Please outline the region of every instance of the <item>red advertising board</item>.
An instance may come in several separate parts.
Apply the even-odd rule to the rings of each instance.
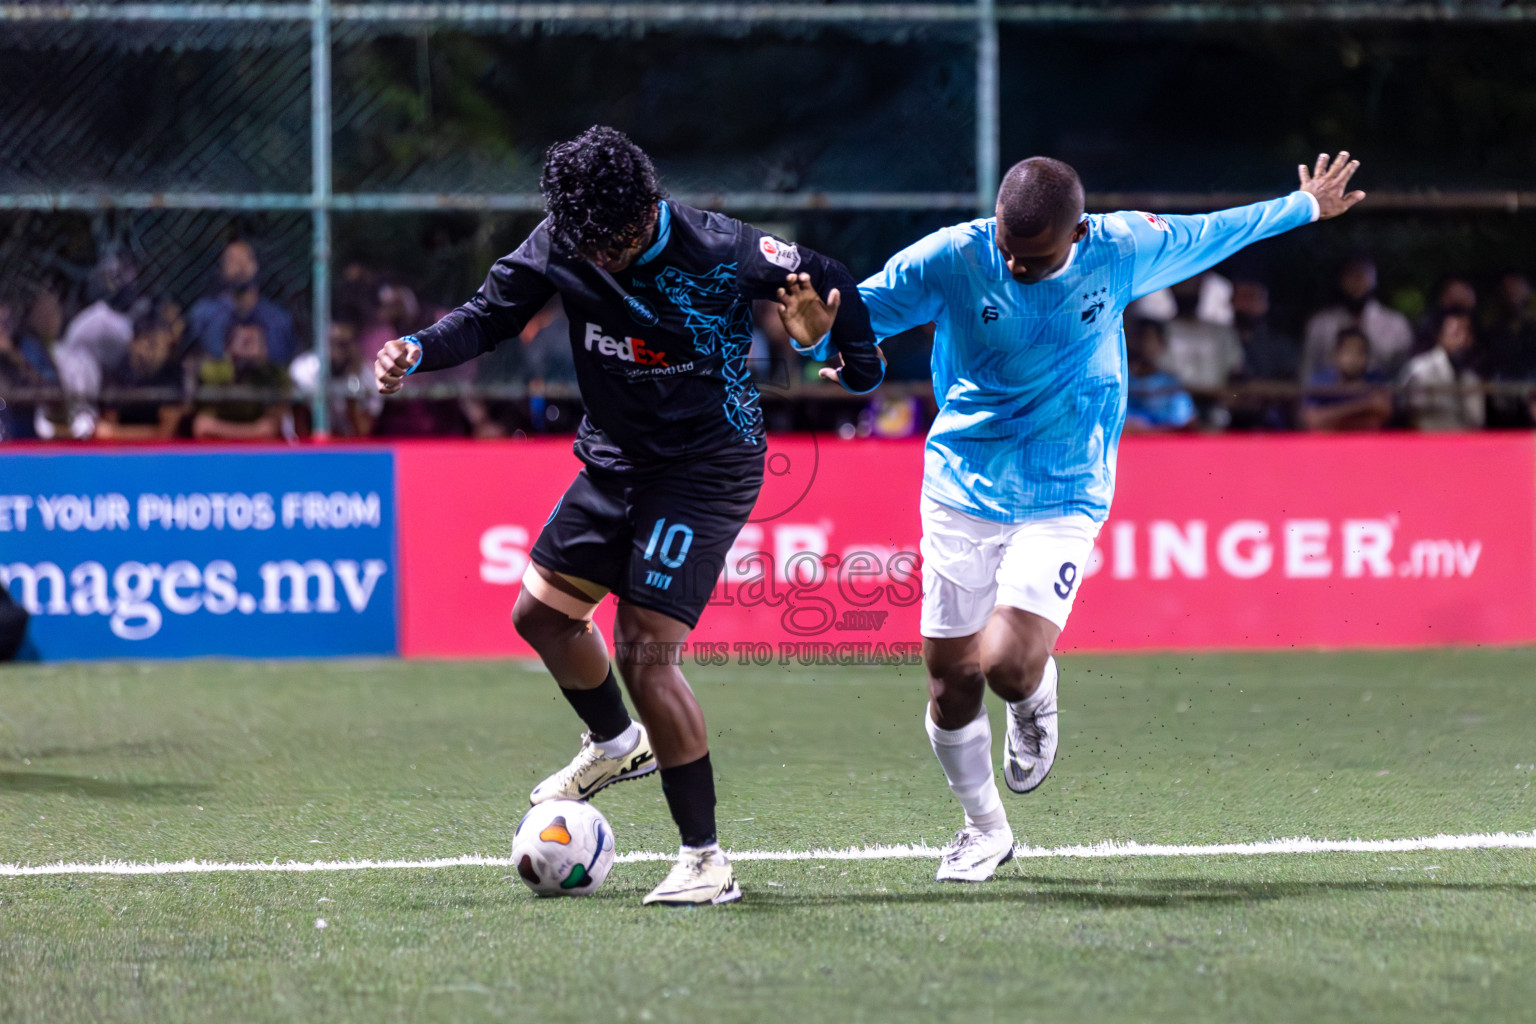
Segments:
[[[1536,443],[1527,435],[1464,436],[1129,438],[1121,448],[1116,510],[1102,532],[1062,647],[1085,650],[1395,646],[1536,641]],[[773,437],[763,495],[729,560],[730,569],[692,639],[740,654],[783,660],[888,658],[909,652],[917,634],[920,443]],[[511,629],[510,614],[532,541],[579,466],[565,441],[427,442],[396,447],[401,559],[401,652],[408,656],[486,656],[530,653]],[[611,600],[597,618],[606,630],[611,624]]]

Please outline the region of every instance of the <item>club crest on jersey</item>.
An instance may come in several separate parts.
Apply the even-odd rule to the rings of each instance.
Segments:
[[[645,326],[653,326],[660,322],[660,317],[652,305],[644,299],[633,295],[627,295],[624,300],[624,304],[631,318],[636,322]]]
[[[774,264],[787,270],[794,271],[799,267],[800,261],[797,246],[769,236],[765,235],[759,239],[759,249],[765,259]]]
[[[604,334],[600,326],[588,322],[585,327],[584,346],[587,351],[616,358],[623,362],[632,363],[642,366],[667,367],[666,352],[648,349],[643,338],[626,337],[621,340]]]
[[[1151,213],[1141,211],[1137,211],[1138,215],[1143,218],[1156,230],[1166,232],[1170,231],[1171,227],[1165,219],[1158,215]]]
[[[1090,324],[1096,322],[1098,316],[1104,310],[1106,303],[1107,288],[1101,288],[1096,291],[1084,294],[1082,298],[1088,303],[1082,311],[1080,317],[1081,323]]]

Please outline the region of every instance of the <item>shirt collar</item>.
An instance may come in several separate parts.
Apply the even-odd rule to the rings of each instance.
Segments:
[[[669,240],[671,215],[668,204],[664,200],[658,203],[658,228],[656,241],[636,261],[636,265],[643,265],[658,256]]]
[[[1074,242],[1066,259],[1058,269],[1040,279],[1042,282],[1056,279],[1064,275],[1073,264],[1079,247],[1082,242]]]
[[[1054,280],[1064,275],[1073,264],[1081,242],[1074,242],[1069,252],[1067,258],[1058,269],[1034,282],[1039,283]],[[993,251],[1002,263],[1004,276],[1012,280],[1011,276],[1008,272],[1006,262],[994,244]],[[996,219],[992,218],[993,224],[996,225]],[[998,230],[995,226],[994,233]]]

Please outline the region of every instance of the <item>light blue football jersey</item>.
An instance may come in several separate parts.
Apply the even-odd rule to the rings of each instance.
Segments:
[[[1299,191],[1283,198],[1209,214],[1163,217],[1134,211],[1088,216],[1088,235],[1076,245],[1063,269],[1035,284],[1015,282],[995,244],[995,218],[982,219],[941,229],[896,254],[859,287],[877,336],[883,339],[928,322],[936,322],[931,368],[939,412],[926,441],[923,493],[943,504],[991,521],[1015,522],[1083,513],[1099,523],[1107,518],[1114,490],[1117,449],[1126,414],[1128,373],[1121,313],[1132,300],[1201,273],[1251,243],[1316,220],[1318,208],[1314,197]]]

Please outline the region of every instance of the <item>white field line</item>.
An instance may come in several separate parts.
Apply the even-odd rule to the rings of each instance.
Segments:
[[[1018,846],[1015,854],[1022,858],[1117,858],[1239,856],[1334,853],[1387,853],[1484,849],[1536,849],[1536,832],[1452,835],[1399,839],[1364,839],[1330,840],[1301,837],[1254,842],[1201,845],[1174,845],[1108,842],[1050,848]],[[511,858],[475,855],[419,860],[384,860],[233,862],[210,861],[59,863],[36,865],[0,864],[0,878],[52,875],[160,875],[238,872],[257,873],[300,873],[371,870],[430,869],[458,867],[513,867]],[[798,851],[728,851],[735,861],[830,861],[936,859],[939,849],[925,845],[876,846]],[[676,854],[665,852],[633,851],[618,855],[615,863],[671,862]]]

